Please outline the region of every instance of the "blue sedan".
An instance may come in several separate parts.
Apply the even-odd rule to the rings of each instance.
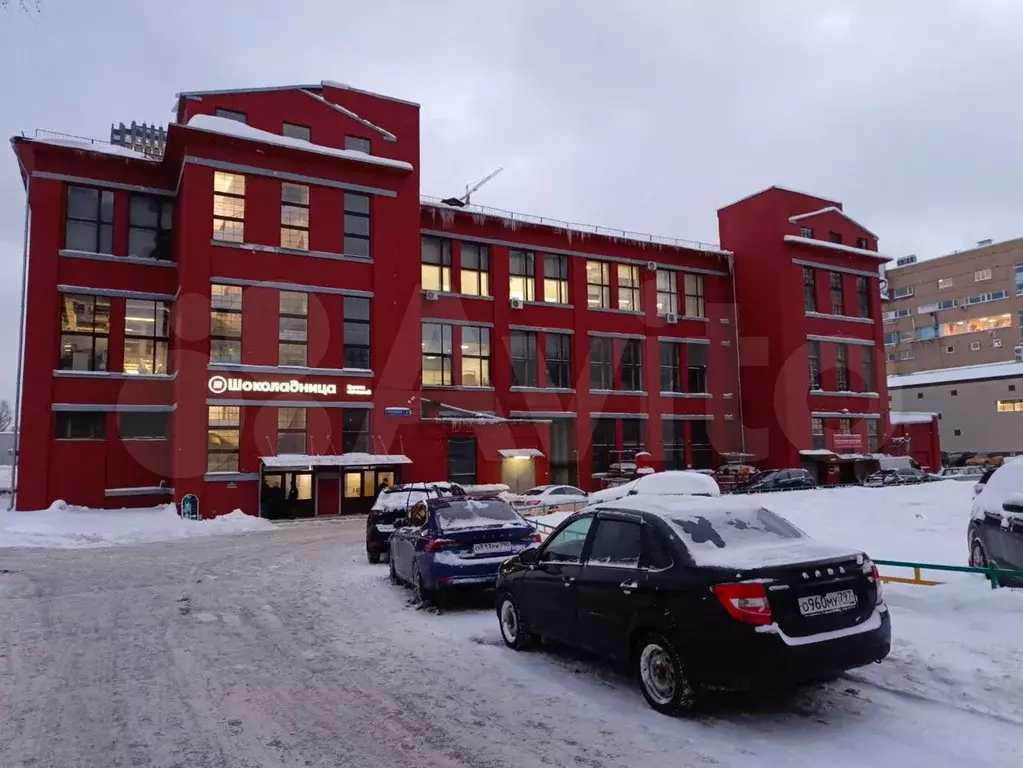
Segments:
[[[505,560],[540,541],[540,535],[507,502],[490,498],[483,499],[446,497],[430,499],[416,503],[405,520],[396,521],[396,528],[389,540],[389,562],[392,582],[410,584],[418,600],[428,600],[438,591],[460,586],[495,586],[499,566]]]

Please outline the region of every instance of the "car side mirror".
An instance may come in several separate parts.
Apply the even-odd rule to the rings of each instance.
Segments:
[[[538,548],[532,547],[521,552],[519,556],[520,562],[524,565],[535,565],[538,561]]]

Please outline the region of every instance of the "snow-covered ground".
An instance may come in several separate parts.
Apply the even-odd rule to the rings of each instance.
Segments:
[[[99,510],[68,506],[58,502],[46,510],[18,512],[0,508],[0,547],[82,548],[103,547],[126,544],[159,542],[196,537],[274,529],[273,524],[266,520],[247,515],[238,510],[211,520],[195,521],[184,520],[178,514],[173,504],[139,509]]]

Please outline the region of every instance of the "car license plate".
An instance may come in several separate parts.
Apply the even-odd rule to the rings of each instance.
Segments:
[[[857,599],[853,590],[843,590],[823,594],[804,597],[798,599],[800,613],[804,616],[812,616],[840,612],[857,607]]]
[[[513,546],[511,542],[486,542],[482,543],[477,543],[473,545],[473,553],[478,555],[483,554],[499,554],[512,552]]]

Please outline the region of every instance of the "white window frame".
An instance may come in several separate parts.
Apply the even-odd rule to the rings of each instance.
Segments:
[[[987,268],[983,269],[974,271],[974,282],[980,282],[984,281],[991,280],[993,274],[991,268]]]

